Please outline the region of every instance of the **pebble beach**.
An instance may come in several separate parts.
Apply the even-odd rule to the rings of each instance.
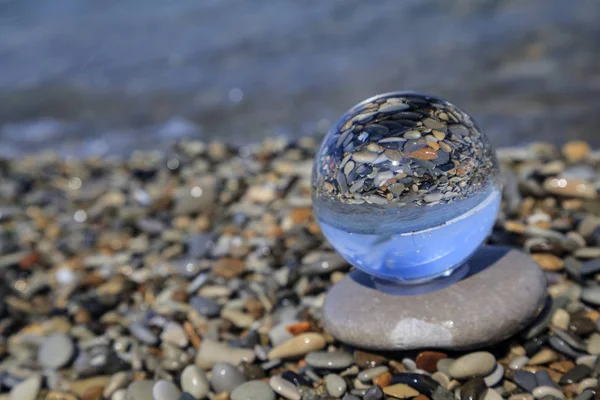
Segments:
[[[101,158],[71,159],[43,153],[0,162],[0,400],[276,400],[373,400],[390,399],[475,400],[592,399],[600,395],[598,380],[600,369],[600,154],[584,142],[574,141],[561,146],[545,143],[497,150],[504,189],[501,210],[488,243],[529,252],[547,279],[548,303],[534,322],[518,333],[491,346],[470,350],[419,348],[407,351],[383,352],[345,345],[324,329],[323,304],[331,286],[341,281],[352,269],[324,239],[311,211],[311,169],[319,144],[313,137],[294,140],[272,138],[255,145],[231,147],[219,142],[179,141],[163,152],[136,152],[126,159]],[[510,315],[511,302],[498,301],[498,315]],[[516,294],[506,285],[506,299]]]

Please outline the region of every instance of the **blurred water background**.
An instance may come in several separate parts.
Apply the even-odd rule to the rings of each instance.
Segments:
[[[291,137],[322,134],[348,107],[378,92],[410,89],[443,96],[472,113],[495,144],[506,146],[545,139],[558,144],[573,138],[589,140],[596,147],[600,145],[600,1],[594,0],[332,0],[174,0],[0,0],[0,154],[13,156],[44,150],[79,156],[116,154],[125,155],[135,149],[161,149],[176,138],[191,136],[245,145],[276,134]]]

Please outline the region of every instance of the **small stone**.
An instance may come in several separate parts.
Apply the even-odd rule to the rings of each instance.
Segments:
[[[430,147],[424,147],[411,153],[407,154],[407,157],[413,158],[421,160],[432,160],[437,159],[438,155],[437,151],[436,151]]]
[[[557,309],[554,313],[552,317],[552,324],[557,327],[561,329],[566,330],[569,328],[570,319],[570,315],[569,314],[566,310],[562,309]]]
[[[563,146],[562,150],[563,154],[568,161],[572,163],[576,163],[581,161],[585,159],[590,155],[591,151],[589,144],[583,141],[570,141]]]
[[[593,286],[591,287],[586,287],[582,289],[581,296],[580,295],[582,301],[595,305],[600,305],[600,286]]]
[[[317,333],[305,333],[294,337],[275,347],[268,353],[268,360],[292,358],[302,356],[312,351],[320,350],[325,347],[326,342],[323,336]]]
[[[232,391],[229,399],[234,400],[275,400],[275,394],[267,383],[258,380],[254,380],[242,384]]]
[[[290,400],[301,400],[301,395],[297,388],[292,383],[285,380],[280,376],[274,376],[270,378],[269,383],[271,389],[284,398]]]
[[[483,378],[485,382],[488,387],[492,387],[499,383],[502,379],[504,375],[504,367],[500,364],[498,363],[494,369],[493,372]]]
[[[212,369],[211,380],[211,385],[216,393],[225,392],[229,393],[245,382],[245,378],[241,372],[236,367],[229,363],[223,362],[219,362],[214,365]]]
[[[386,366],[378,366],[380,367],[371,368],[360,372],[357,376],[358,380],[366,383],[371,381],[376,377],[384,373],[389,371],[388,367]]]
[[[450,366],[449,371],[450,376],[457,379],[461,379],[478,376],[485,376],[492,372],[496,364],[496,359],[490,352],[475,352],[463,356],[455,360],[455,362]]]
[[[580,394],[587,389],[593,389],[597,387],[598,385],[598,379],[596,378],[588,378],[581,380],[578,384],[576,390],[578,394]]]
[[[392,377],[391,373],[389,372],[385,372],[373,378],[373,384],[378,386],[381,387],[386,387],[391,383]]]
[[[494,389],[490,388],[488,388],[486,395],[485,395],[483,400],[501,400],[503,399],[502,394],[501,396],[499,392]]]
[[[484,381],[482,377],[476,377],[469,380],[461,387],[460,394],[460,400],[483,400],[487,392],[488,388]]]
[[[555,361],[558,357],[556,352],[548,348],[544,348],[530,358],[528,365],[541,365],[549,363]]]
[[[39,375],[35,375],[19,383],[12,388],[9,395],[8,400],[36,400],[38,394],[40,390],[41,384],[41,378]]]
[[[153,392],[154,382],[150,380],[139,380],[133,382],[128,386],[125,399],[128,400],[148,400],[153,398]]]
[[[184,348],[189,344],[189,340],[183,328],[180,324],[173,322],[168,322],[163,329],[163,331],[161,334],[161,340],[164,342],[171,343],[179,347]]]
[[[439,290],[407,296],[399,296],[388,294],[373,287],[368,276],[356,270],[351,272],[330,290],[324,305],[324,323],[326,330],[339,340],[358,347],[382,350],[404,350],[422,348],[444,348],[461,349],[487,345],[507,338],[525,327],[537,316],[546,298],[546,287],[544,274],[528,255],[520,252],[483,247],[470,260],[471,269],[483,264],[488,267],[475,275]],[[520,282],[529,290],[516,290],[513,276],[519,276]],[[489,267],[490,258],[496,261]],[[447,321],[454,322],[450,326]]]
[[[56,333],[44,339],[38,351],[38,360],[41,365],[46,368],[57,369],[63,367],[72,359],[75,349],[72,339],[68,335],[61,333]]]
[[[540,386],[536,388],[535,388],[532,393],[535,399],[541,399],[547,396],[552,396],[552,397],[560,400],[564,400],[564,395],[562,391],[554,387],[546,386]]]
[[[343,396],[347,389],[347,385],[344,379],[338,375],[334,374],[330,374],[325,377],[325,384],[328,394],[335,397],[339,397]]]
[[[307,364],[315,368],[326,369],[344,369],[352,365],[354,361],[352,355],[345,352],[312,352],[306,355],[305,360]]]
[[[105,389],[101,386],[92,386],[94,387],[87,388],[81,397],[81,400],[101,400],[103,395],[103,390]]]
[[[181,395],[181,391],[171,382],[166,380],[158,380],[154,385],[152,390],[153,400],[172,400],[177,399]]]
[[[363,397],[363,400],[380,400],[384,398],[384,394],[381,388],[377,386],[373,386],[366,391]]]
[[[389,396],[393,396],[394,398],[403,399],[415,397],[419,395],[419,392],[409,386],[405,384],[396,384],[383,388],[384,393]]]
[[[202,369],[195,365],[188,365],[183,370],[180,380],[180,384],[183,391],[189,393],[197,399],[204,399],[208,394],[210,389],[210,385],[205,373]]]
[[[429,351],[425,351],[418,354],[415,361],[416,363],[416,368],[424,370],[430,373],[433,373],[437,371],[437,365],[438,361],[442,359],[447,358],[447,354],[441,352]]]
[[[130,323],[129,329],[132,335],[142,342],[148,345],[152,346],[158,344],[159,339],[152,331],[152,330],[141,323],[137,322]]]
[[[360,368],[371,368],[385,364],[387,361],[385,357],[375,354],[364,351],[358,350],[354,350],[354,358],[356,365]]]
[[[575,365],[572,361],[568,360],[565,360],[561,361],[555,362],[549,365],[549,368],[553,370],[557,371],[563,374],[572,369]]]
[[[574,367],[562,376],[559,382],[560,385],[566,385],[568,384],[577,383],[583,379],[590,376],[592,372],[592,369],[585,365],[581,364]]]
[[[212,300],[202,297],[192,297],[190,300],[190,304],[194,309],[197,312],[201,315],[210,318],[216,317],[216,316],[220,315],[221,310],[221,306],[217,303]]]
[[[231,279],[240,276],[244,271],[244,265],[242,261],[238,259],[230,258],[220,258],[215,264],[212,270],[213,275],[221,277],[227,279]]]
[[[518,370],[520,369],[529,363],[529,358],[526,356],[518,356],[513,359],[509,364],[509,368],[512,370]]]
[[[558,257],[554,255],[550,254],[543,254],[532,254],[531,256],[542,269],[548,271],[559,271],[563,269],[564,265],[564,261]]]
[[[531,372],[523,370],[518,370],[514,375],[513,380],[519,387],[527,392],[532,393],[533,389],[535,389],[537,385],[537,381],[535,375]]]
[[[236,365],[244,361],[247,362],[252,363],[256,357],[255,352],[249,349],[237,348],[231,348],[225,344],[208,339],[204,339],[196,355],[195,362],[200,368],[212,368],[216,363],[221,361]]]

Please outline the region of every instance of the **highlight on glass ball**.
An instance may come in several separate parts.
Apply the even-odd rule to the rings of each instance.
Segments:
[[[448,275],[467,260],[483,242],[493,226],[501,201],[498,165],[495,154],[486,137],[466,113],[451,103],[442,99],[413,92],[394,92],[373,97],[351,108],[326,135],[316,156],[312,176],[312,191],[314,211],[323,233],[337,251],[351,264],[374,277],[393,282],[417,283]]]

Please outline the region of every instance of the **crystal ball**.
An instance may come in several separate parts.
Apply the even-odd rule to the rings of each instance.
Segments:
[[[501,202],[501,186],[496,155],[487,138],[468,114],[446,100],[413,92],[394,92],[375,96],[358,104],[345,113],[326,135],[316,156],[312,174],[312,195],[314,212],[324,235],[340,255],[355,267],[379,279],[395,282],[417,283],[448,275],[468,259],[484,241],[493,227]]]

